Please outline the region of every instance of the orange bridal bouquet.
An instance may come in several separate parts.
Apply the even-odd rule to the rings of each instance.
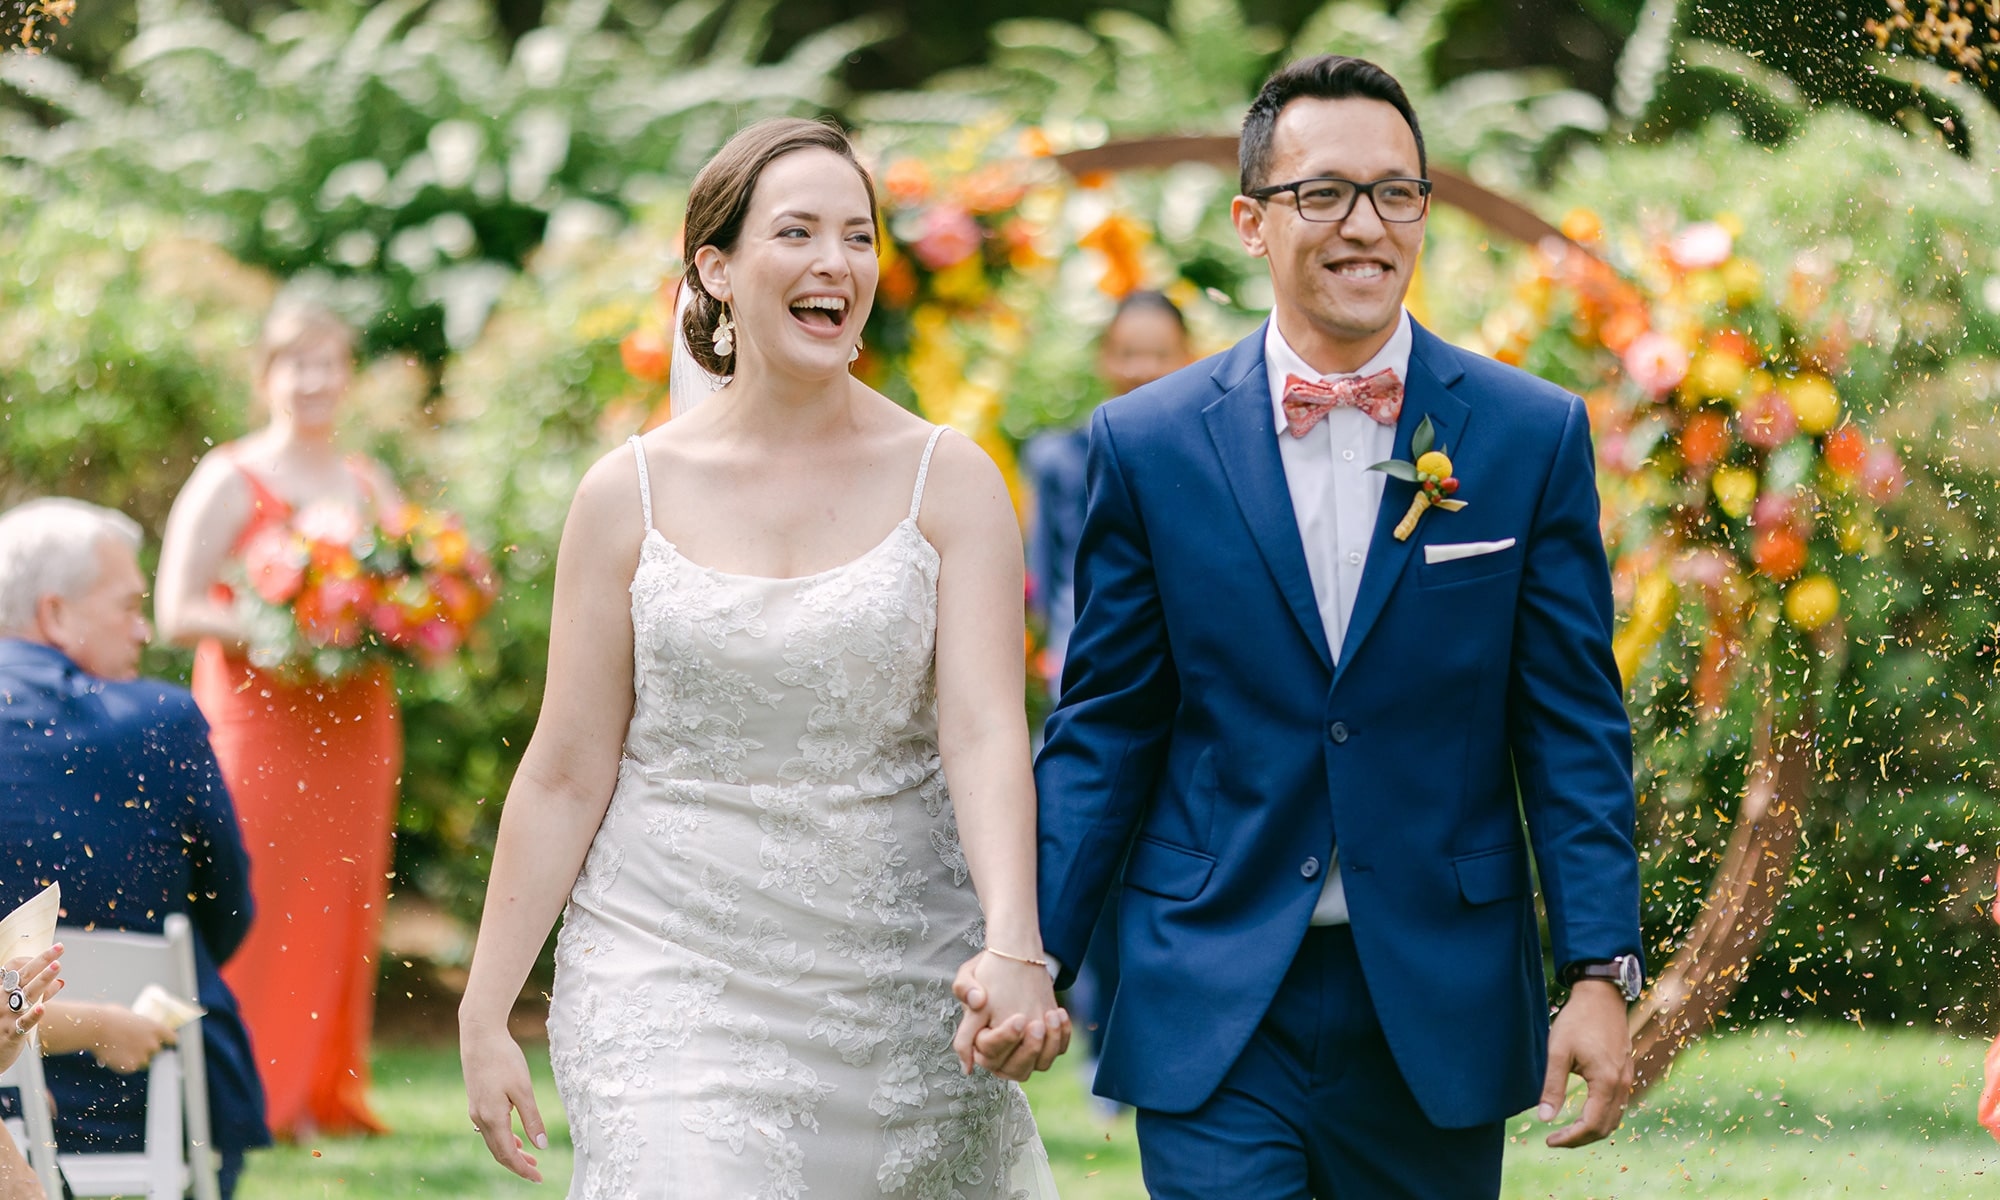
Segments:
[[[434,668],[456,652],[494,601],[498,584],[488,558],[469,539],[456,515],[407,504],[370,522],[341,504],[308,506],[288,522],[268,526],[248,540],[242,559],[246,578],[237,592],[251,631],[251,663],[293,678],[337,680],[373,662],[388,660]]]

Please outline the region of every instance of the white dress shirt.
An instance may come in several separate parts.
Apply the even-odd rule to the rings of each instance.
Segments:
[[[1285,342],[1274,316],[1267,324],[1265,346],[1268,381],[1280,454],[1314,595],[1331,655],[1338,661],[1372,540],[1387,476],[1367,468],[1392,457],[1396,430],[1353,408],[1334,408],[1302,438],[1292,438],[1282,402],[1289,374],[1312,380],[1335,378],[1315,371]],[[1410,317],[1405,310],[1389,340],[1355,375],[1366,376],[1388,368],[1406,383],[1412,338]],[[1311,921],[1315,925],[1345,924],[1349,920],[1337,848]]]

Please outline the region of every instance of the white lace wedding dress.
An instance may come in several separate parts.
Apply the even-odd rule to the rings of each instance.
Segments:
[[[644,454],[633,438],[647,526],[631,593],[636,698],[615,793],[571,895],[558,941],[549,1031],[553,1067],[576,1146],[571,1200],[904,1197],[1014,1200],[1055,1196],[1045,1153],[1021,1089],[981,1071],[964,1076],[949,1045],[959,1012],[950,988],[957,967],[982,945],[983,927],[939,762],[933,663],[939,557],[916,525],[936,432],[924,450],[909,516],[861,558],[806,578],[774,579],[726,574],[690,562],[654,528]]]

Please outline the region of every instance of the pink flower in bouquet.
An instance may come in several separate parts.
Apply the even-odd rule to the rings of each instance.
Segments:
[[[1739,431],[1744,441],[1758,448],[1768,450],[1780,445],[1798,433],[1797,418],[1776,389],[1765,389],[1743,404],[1737,415]]]
[[[373,590],[367,581],[359,578],[334,578],[323,580],[303,590],[294,601],[294,612],[300,629],[312,644],[350,649],[360,643]]]
[[[1876,447],[1869,454],[1862,468],[1862,486],[1870,497],[1879,502],[1891,500],[1900,495],[1907,485],[1907,475],[1898,455],[1887,447]]]
[[[955,205],[940,204],[929,209],[924,216],[921,233],[910,248],[914,256],[929,270],[940,271],[956,265],[966,260],[979,250],[983,236],[980,227],[969,213]]]
[[[401,645],[410,641],[414,634],[416,626],[412,624],[404,608],[399,604],[389,600],[384,600],[373,605],[370,610],[369,624],[383,640],[393,645]]]
[[[447,619],[440,617],[426,622],[416,628],[413,640],[417,654],[430,659],[443,659],[456,650],[464,638],[460,628]]]
[[[1729,259],[1733,250],[1733,239],[1728,230],[1718,223],[1710,221],[1692,224],[1681,229],[1674,237],[1668,246],[1668,257],[1678,266],[1685,270],[1697,270],[1718,267]]]
[[[247,540],[244,549],[244,559],[251,587],[268,604],[281,605],[292,599],[305,583],[306,556],[292,534],[278,526],[266,525]]]
[[[1625,370],[1637,385],[1656,398],[1664,396],[1685,378],[1690,360],[1687,350],[1665,335],[1650,331],[1634,337],[1622,356]]]

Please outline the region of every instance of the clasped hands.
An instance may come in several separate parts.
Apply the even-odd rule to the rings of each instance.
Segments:
[[[962,964],[954,982],[954,993],[965,1010],[952,1044],[966,1074],[977,1065],[1000,1077],[1019,1082],[1034,1072],[1048,1070],[1069,1045],[1073,1027],[1067,1012],[1056,1003],[1052,980],[1046,966],[1020,961],[983,951]]]

